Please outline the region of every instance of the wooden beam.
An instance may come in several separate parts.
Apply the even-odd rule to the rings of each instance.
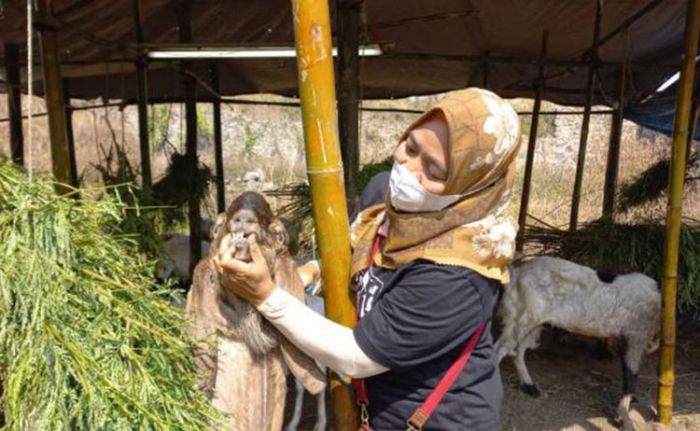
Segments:
[[[215,161],[216,175],[217,207],[217,212],[220,213],[226,211],[224,172],[221,121],[221,103],[219,98],[214,98],[212,102],[213,110],[214,140]],[[219,83],[219,75],[217,63],[212,62],[210,68],[211,88],[218,94],[220,90]]]
[[[196,83],[193,77],[188,72],[191,68],[191,61],[184,61],[180,63],[183,83],[183,94],[185,102],[186,142],[186,154],[188,161],[192,164],[190,168],[192,173],[196,172],[198,166],[197,145],[197,132]],[[195,197],[192,190],[189,190],[188,214],[190,238],[190,270],[191,272],[201,258],[201,220],[200,203]],[[179,42],[188,43],[192,42],[192,35],[190,23],[192,0],[174,0],[179,22]]]
[[[7,82],[5,86],[7,95],[7,102],[9,111],[10,131],[10,139],[11,157],[14,162],[19,165],[24,165],[24,149],[22,123],[21,90],[19,48],[17,44],[5,44],[4,47]]]
[[[70,101],[70,82],[68,78],[63,78],[63,87],[65,98],[65,106],[66,128],[67,139],[69,155],[70,171],[70,185],[74,187],[79,187],[78,177],[77,162],[76,157],[74,135],[72,117],[73,119],[73,110]]]
[[[147,204],[151,201],[152,187],[152,179],[148,120],[148,102],[147,77],[148,63],[145,55],[139,54],[136,59],[135,63],[137,82],[137,90],[140,158],[143,199]],[[134,35],[137,43],[144,43],[144,36],[141,19],[141,0],[132,0],[132,11],[134,27]]]
[[[337,12],[338,66],[338,124],[340,143],[344,172],[345,191],[348,208],[353,208],[358,195],[357,178],[359,171],[360,150],[359,133],[359,64],[360,58],[358,53],[359,43],[359,4],[349,7],[340,7]]]
[[[676,332],[676,305],[678,274],[678,266],[684,182],[686,173],[687,143],[690,122],[693,91],[696,69],[696,57],[698,53],[698,40],[700,36],[700,0],[690,0],[686,15],[685,46],[680,74],[674,122],[667,211],[666,216],[666,233],[664,247],[664,257],[662,285],[661,347],[659,359],[658,414],[658,419],[665,427],[670,427],[672,418]]]
[[[620,71],[618,97],[612,115],[609,146],[608,151],[606,173],[604,186],[603,205],[603,217],[613,219],[616,205],[616,194],[620,152],[624,114],[626,78],[627,70],[624,68]]]
[[[542,61],[538,73],[538,78],[535,82],[535,97],[531,121],[529,138],[521,199],[518,222],[519,231],[517,236],[516,247],[516,251],[523,251],[524,237],[530,195],[532,174],[534,162],[536,141],[538,130],[539,117],[543,93],[545,72],[544,62],[547,54],[548,31],[544,31],[541,44],[541,57]]]
[[[69,192],[69,188],[65,186],[71,182],[70,161],[67,133],[67,124],[64,107],[64,100],[62,84],[60,73],[60,62],[56,31],[48,26],[42,26],[40,32],[41,49],[43,69],[44,86],[46,102],[49,120],[49,127],[53,173],[56,180],[56,191],[61,194]],[[43,20],[48,21],[52,20],[53,0],[38,0],[36,4],[38,16]]]
[[[592,48],[592,62],[588,69],[585,103],[581,132],[577,164],[572,199],[569,227],[569,232],[576,232],[580,201],[587,148],[591,106],[598,55],[598,47],[602,14],[602,0],[597,0],[596,5],[596,13],[595,15]]]
[[[309,0],[292,0],[293,19],[297,58],[300,100],[301,100],[308,175],[312,199],[313,214],[316,225],[316,237],[320,255],[326,315],[335,322],[350,327],[356,323],[356,313],[348,288],[350,281],[350,249],[347,204],[344,194],[342,166],[338,141],[331,35],[330,15],[327,1]],[[354,397],[348,386],[349,381],[331,370],[329,383],[331,395],[333,429],[337,431],[356,431],[359,427],[359,418]]]

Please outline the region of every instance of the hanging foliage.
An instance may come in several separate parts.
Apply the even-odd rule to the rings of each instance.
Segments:
[[[656,200],[668,189],[668,184],[671,159],[662,159],[653,164],[630,182],[622,186],[620,192],[619,209],[622,213],[628,210]],[[698,153],[689,155],[686,167],[686,173],[690,173],[698,158]],[[692,181],[698,179],[687,176],[685,181]]]
[[[526,232],[529,247],[539,248],[539,253],[561,257],[610,273],[642,272],[660,282],[663,268],[663,251],[665,236],[665,226],[654,222],[629,224],[615,223],[605,219],[601,219],[580,227],[576,232],[571,233],[550,227],[528,226]],[[678,306],[682,311],[693,310],[700,311],[700,228],[695,221],[689,220],[681,228],[679,263],[678,296]]]
[[[139,257],[138,248],[133,238],[119,234],[117,229],[124,216],[124,206],[105,193],[100,201],[89,200],[90,190],[81,190],[82,201],[55,195],[51,183],[43,180],[31,181],[8,162],[0,162],[0,261],[0,418],[6,430],[126,430],[143,429],[184,430],[209,428],[215,416],[208,402],[195,388],[195,375],[188,334],[179,310],[170,305],[168,287],[155,285],[152,276],[153,264]]]
[[[200,203],[205,202],[209,192],[209,187],[215,177],[210,168],[205,165],[200,165],[196,157],[194,161],[187,155],[173,152],[166,174],[153,185],[153,197],[155,202],[160,205],[169,207],[164,209],[165,222],[169,226],[186,221],[185,208],[191,197]]]

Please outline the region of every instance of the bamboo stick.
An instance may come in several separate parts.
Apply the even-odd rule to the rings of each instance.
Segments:
[[[69,154],[63,91],[60,73],[60,61],[56,30],[45,24],[40,27],[41,50],[42,58],[45,95],[49,121],[49,129],[51,145],[52,167],[54,176],[56,180],[56,191],[60,194],[68,193],[70,189],[66,186],[70,183],[70,159]],[[51,22],[53,9],[53,0],[40,0],[36,2],[37,12],[42,22]]]
[[[135,61],[137,84],[138,117],[139,131],[139,141],[142,187],[143,194],[145,202],[150,202],[151,197],[152,181],[149,134],[148,129],[148,110],[147,71],[148,65],[146,57],[140,52]],[[140,10],[141,0],[132,0],[132,10],[134,26],[134,35],[137,43],[144,43],[144,38]]]
[[[358,195],[357,184],[357,177],[359,170],[360,149],[359,144],[359,51],[359,5],[355,4],[348,7],[339,7],[337,15],[338,31],[338,73],[339,77],[338,88],[338,123],[342,160],[344,168],[344,180],[348,207],[352,208]]]
[[[224,173],[223,156],[222,139],[221,116],[221,102],[219,97],[215,97],[212,102],[213,110],[214,140],[215,164],[216,171],[217,213],[224,212],[226,208],[225,201],[225,190]],[[212,89],[218,94],[220,90],[219,83],[218,63],[211,63],[209,71]]]
[[[670,170],[669,193],[666,222],[666,237],[664,247],[664,263],[662,283],[663,305],[661,324],[661,349],[659,361],[658,420],[667,427],[671,424],[673,404],[674,362],[676,335],[676,300],[682,207],[688,132],[696,65],[695,59],[698,51],[698,39],[700,35],[700,0],[690,0],[686,20],[685,47],[680,77],[674,122],[672,156]]]
[[[581,129],[580,140],[576,171],[572,199],[569,227],[569,232],[575,232],[577,225],[579,208],[587,148],[593,89],[598,57],[598,47],[600,32],[600,27],[602,16],[602,0],[597,0],[596,5],[596,12],[594,24],[593,40],[591,51],[591,62],[588,69],[587,83],[583,119]]]
[[[7,95],[7,104],[9,112],[10,126],[10,137],[11,157],[14,162],[20,166],[24,164],[24,151],[21,106],[21,91],[19,53],[19,47],[15,44],[4,44],[5,62],[5,67],[7,79],[6,89]]]
[[[292,0],[300,95],[302,110],[308,174],[311,191],[318,247],[322,264],[321,269],[324,285],[326,313],[329,318],[346,326],[353,326],[357,317],[349,294],[349,276],[350,252],[347,208],[344,192],[343,177],[338,140],[330,22],[328,2],[323,0]],[[338,431],[356,431],[359,425],[358,416],[353,397],[345,384],[337,374],[330,372],[331,399],[333,415],[333,428]]]
[[[546,58],[548,35],[548,31],[544,31],[542,38],[541,49],[541,56],[542,62],[540,66],[537,79],[535,83],[535,98],[532,115],[524,176],[518,222],[518,226],[519,230],[516,243],[516,250],[522,251],[524,243],[524,237],[530,193],[532,173],[534,161],[536,140],[543,93],[543,89],[545,85],[544,76],[545,71],[544,62]]]
[[[620,149],[624,116],[626,76],[626,67],[620,71],[618,97],[615,108],[612,113],[612,118],[605,179],[603,201],[603,216],[612,219],[614,215],[616,203],[616,192],[619,163]]]

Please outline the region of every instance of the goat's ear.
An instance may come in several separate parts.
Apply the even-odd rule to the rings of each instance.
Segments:
[[[271,244],[277,253],[287,251],[289,243],[290,238],[288,233],[284,225],[279,218],[275,218],[270,224],[268,229],[269,235],[270,233]]]

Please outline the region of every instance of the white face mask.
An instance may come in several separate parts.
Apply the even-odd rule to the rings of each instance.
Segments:
[[[430,192],[423,187],[412,172],[402,164],[394,162],[390,176],[390,200],[393,207],[398,210],[411,213],[440,211],[460,199],[463,195],[438,195]]]

